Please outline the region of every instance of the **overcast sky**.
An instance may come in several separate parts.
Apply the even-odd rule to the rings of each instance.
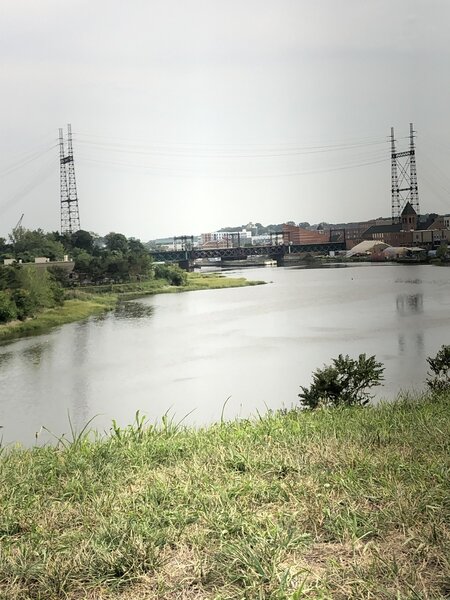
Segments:
[[[446,0],[127,0],[0,0],[1,97],[0,176],[0,236],[8,233],[24,212],[23,226],[53,231],[60,228],[58,128],[72,123],[81,227],[102,234],[116,230],[142,239],[203,232],[248,222],[319,221],[339,222],[391,215],[388,135],[394,125],[399,149],[407,149],[410,120],[417,131],[417,166],[421,212],[450,213],[450,35],[450,2]]]

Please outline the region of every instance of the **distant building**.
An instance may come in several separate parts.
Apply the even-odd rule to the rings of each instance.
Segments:
[[[282,233],[283,239],[283,243],[288,244],[301,245],[326,243],[330,241],[330,230],[319,229],[313,230],[306,229],[298,226],[287,224],[283,224]]]
[[[270,245],[272,240],[271,239],[271,235],[269,234],[263,234],[261,235],[253,235],[251,239],[252,245],[257,246],[259,246]]]
[[[370,227],[364,232],[363,237],[366,240],[376,240],[384,242],[391,246],[397,247],[404,246],[422,246],[433,247],[449,239],[450,232],[445,223],[445,218],[434,213],[423,215],[418,215],[410,203],[411,202],[407,202],[401,214],[401,222],[382,225],[374,225]]]
[[[44,269],[56,267],[63,269],[69,272],[73,271],[75,264],[75,262],[69,259],[68,255],[64,255],[64,260],[60,261],[52,261],[47,257],[36,257],[33,262],[22,262],[22,260],[17,261],[14,259],[9,258],[4,260],[3,262],[5,266],[13,265],[17,265],[25,267],[29,267],[32,266],[39,270]]]
[[[200,236],[200,246],[203,248],[221,248],[241,246],[251,244],[252,236],[252,232],[245,229],[240,230],[242,231],[218,231],[206,233],[202,233]]]

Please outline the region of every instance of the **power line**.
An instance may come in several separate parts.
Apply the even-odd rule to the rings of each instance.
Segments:
[[[31,153],[27,153],[25,156],[13,163],[8,167],[2,171],[0,171],[0,177],[4,177],[31,163],[40,158],[58,146],[55,144],[42,150]]]
[[[147,140],[132,140],[115,136],[106,136],[89,133],[77,132],[73,132],[76,139],[86,138],[91,139],[93,138],[103,140],[107,143],[111,143],[116,145],[120,143],[137,147],[168,148],[184,147],[185,148],[203,148],[207,149],[216,148],[222,149],[237,148],[259,148],[263,147],[272,148],[298,148],[305,149],[324,148],[369,143],[373,142],[380,143],[385,143],[388,138],[377,136],[369,136],[354,138],[349,138],[345,140],[329,140],[320,143],[316,142],[310,142],[306,147],[293,142],[265,143],[213,143],[191,142],[154,142],[149,144]]]
[[[54,161],[53,159],[49,161],[35,173],[33,177],[20,189],[12,194],[4,201],[0,205],[0,214],[6,213],[11,206],[16,203],[20,203],[21,200],[45,181],[53,174],[55,168]]]
[[[112,161],[87,157],[81,155],[78,160],[81,162],[95,164],[101,164],[105,166],[120,167],[135,169],[143,169],[154,173],[163,175],[168,173],[173,176],[199,177],[200,176],[208,178],[256,178],[297,176],[315,174],[325,173],[356,168],[378,164],[387,162],[389,159],[385,157],[380,159],[363,162],[352,163],[324,169],[287,171],[276,173],[238,173],[234,172],[229,174],[223,173],[204,173],[186,170],[179,170],[175,171],[170,167],[166,167],[159,165],[146,165],[134,163],[118,161]]]
[[[160,157],[203,158],[228,158],[232,159],[249,158],[273,158],[304,155],[333,152],[341,152],[374,146],[387,145],[387,140],[370,141],[362,143],[342,144],[320,146],[275,148],[270,146],[266,149],[250,152],[242,152],[242,148],[237,147],[233,150],[224,148],[196,147],[187,148],[172,146],[164,146],[122,145],[115,143],[98,142],[80,139],[77,139],[77,143],[88,147],[97,148],[112,152],[128,154],[149,155]]]

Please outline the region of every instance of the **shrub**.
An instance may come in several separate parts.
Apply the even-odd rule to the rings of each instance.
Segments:
[[[161,278],[165,279],[172,285],[179,286],[183,286],[187,284],[187,273],[178,266],[174,265],[159,264],[155,266],[155,278]]]
[[[313,374],[313,382],[309,389],[301,386],[302,391],[299,395],[302,406],[313,409],[322,406],[359,405],[363,406],[367,404],[372,396],[368,393],[368,389],[380,384],[383,379],[384,368],[381,363],[376,361],[374,356],[367,357],[361,353],[356,361],[347,355],[344,357],[341,353],[337,359],[333,359],[333,364],[317,370]]]
[[[429,377],[427,378],[426,383],[431,390],[435,392],[441,392],[450,390],[450,345],[442,345],[441,349],[439,350],[434,358],[428,357],[427,360],[431,368],[431,373],[428,372]]]
[[[0,291],[0,323],[6,323],[17,318],[17,312],[15,304],[11,300],[8,293]]]
[[[34,316],[38,308],[37,304],[28,290],[21,288],[19,288],[12,291],[11,295],[11,299],[15,304],[17,312],[17,318],[23,321],[28,317]]]

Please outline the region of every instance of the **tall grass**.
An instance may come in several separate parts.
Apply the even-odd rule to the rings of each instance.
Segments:
[[[450,395],[402,400],[372,408],[350,408],[270,413],[256,420],[223,422],[201,430],[188,429],[164,418],[158,426],[147,424],[138,413],[135,424],[122,428],[113,423],[109,437],[73,433],[73,443],[27,450],[18,447],[4,449],[0,462],[0,597],[9,599],[112,598],[318,599],[448,598],[450,593],[449,479]]]

